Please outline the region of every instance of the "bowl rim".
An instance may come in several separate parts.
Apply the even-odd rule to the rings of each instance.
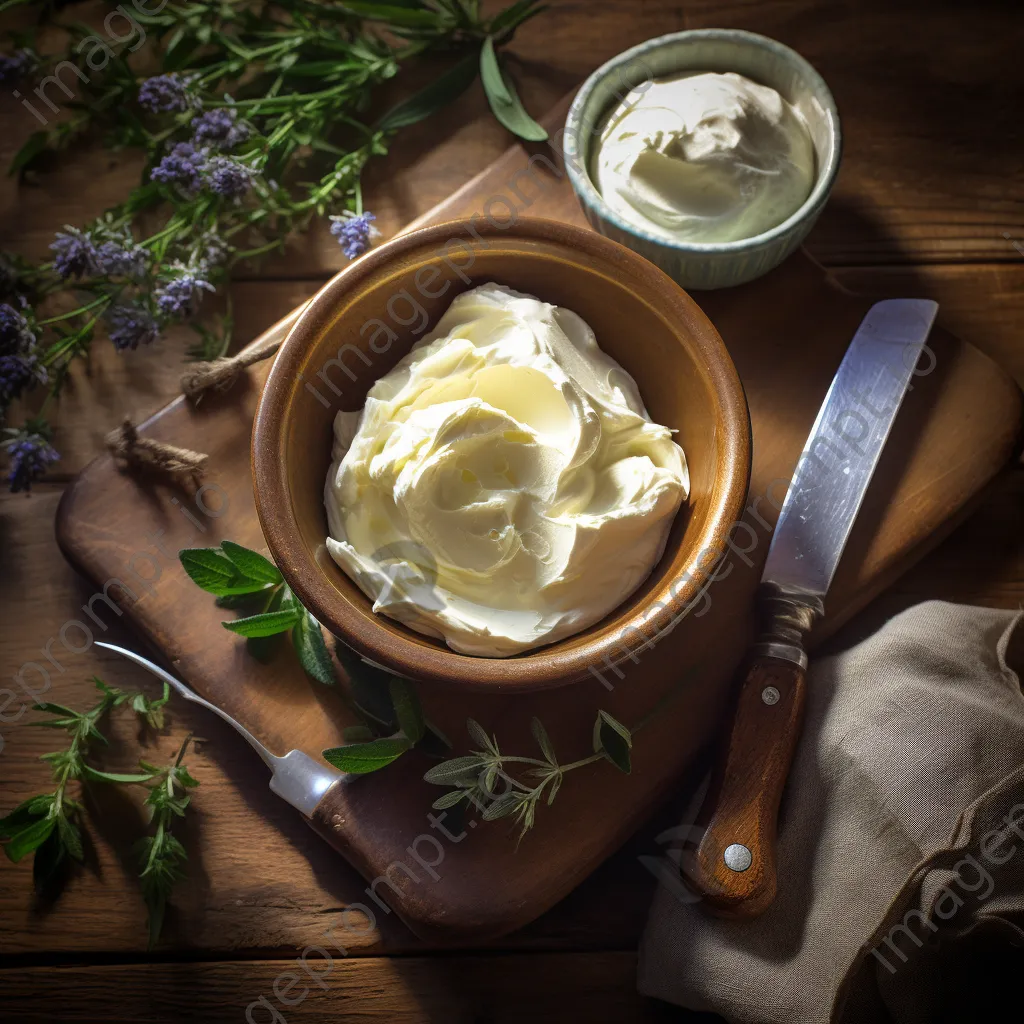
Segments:
[[[626,234],[675,252],[704,256],[739,254],[747,254],[771,247],[819,213],[829,196],[840,166],[842,151],[842,130],[835,100],[825,80],[809,62],[791,47],[762,34],[739,29],[706,28],[679,31],[652,38],[614,56],[589,75],[577,93],[570,107],[562,139],[562,156],[572,186],[580,202],[596,215]],[[632,62],[643,54],[683,40],[697,42],[701,40],[730,41],[758,49],[768,50],[794,66],[811,85],[823,103],[832,140],[831,152],[826,165],[818,171],[814,186],[800,207],[781,223],[759,234],[729,242],[704,243],[675,240],[656,234],[626,220],[609,206],[594,184],[577,148],[584,110],[599,82],[624,65]]]
[[[381,244],[340,271],[308,301],[283,341],[260,396],[252,431],[251,462],[255,504],[263,534],[280,571],[305,607],[334,635],[369,661],[417,681],[479,691],[523,692],[565,686],[589,677],[594,665],[608,668],[636,654],[623,646],[623,634],[633,635],[639,623],[652,626],[657,636],[689,609],[715,567],[702,565],[705,550],[723,555],[729,531],[742,512],[747,493],[751,461],[751,435],[748,405],[736,369],[720,335],[694,300],[666,274],[632,250],[585,227],[536,218],[522,218],[510,227],[493,226],[466,218],[413,230]],[[453,238],[517,237],[555,243],[585,254],[608,267],[659,279],[669,308],[661,313],[690,326],[698,359],[702,359],[719,403],[716,481],[720,496],[702,529],[697,554],[675,596],[669,591],[679,576],[668,576],[624,622],[608,623],[580,646],[577,633],[553,644],[507,658],[478,657],[391,633],[374,613],[358,608],[341,596],[302,541],[291,498],[283,453],[291,400],[299,391],[301,361],[344,297],[385,267],[395,255],[428,246],[439,247]],[[659,602],[660,609],[647,615],[648,606]],[[408,628],[388,619],[390,627]],[[577,639],[571,650],[560,648]]]

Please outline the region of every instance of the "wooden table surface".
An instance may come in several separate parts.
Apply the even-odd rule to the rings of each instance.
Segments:
[[[106,1021],[240,1020],[267,1021],[642,1021],[698,1019],[639,997],[634,990],[635,951],[655,882],[637,856],[657,849],[652,838],[678,816],[670,806],[565,901],[531,926],[484,949],[428,949],[387,917],[323,978],[289,985],[296,955],[324,943],[324,932],[366,884],[267,790],[265,771],[231,730],[177,702],[168,729],[145,754],[150,761],[168,756],[190,730],[203,739],[188,761],[201,784],[181,834],[189,853],[189,878],[177,888],[160,945],[147,953],[145,921],[130,848],[142,820],[138,804],[112,804],[92,832],[93,858],[52,907],[32,900],[30,863],[0,869],[0,983],[6,1019]],[[762,31],[796,48],[822,72],[836,96],[846,136],[838,186],[807,246],[846,286],[869,295],[926,295],[940,302],[939,322],[994,357],[1024,383],[1024,146],[1021,6],[992,0],[969,6],[909,0],[758,0],[551,0],[551,9],[522,30],[514,45],[514,71],[529,109],[540,113],[613,53],[651,36],[687,28],[726,26]],[[92,593],[62,560],[53,540],[53,514],[67,479],[101,450],[103,436],[125,414],[143,417],[175,394],[185,340],[122,356],[99,344],[90,369],[79,368],[57,414],[58,472],[26,495],[0,496],[0,671],[6,680],[41,652]],[[903,607],[929,597],[1014,608],[1024,599],[1023,473],[1015,470],[957,532],[850,625],[836,642],[847,642]],[[368,168],[366,200],[387,235],[431,207],[495,158],[509,143],[476,86],[444,114],[407,132],[388,158]],[[81,151],[73,164],[19,185],[7,177],[0,184],[1,245],[38,258],[61,225],[82,223],[122,196],[140,171],[132,155]],[[327,231],[317,231],[288,255],[232,285],[239,341],[247,340],[313,292],[344,261]],[[26,726],[29,716],[0,726],[0,809],[48,786],[48,769],[37,757],[52,747],[53,734]],[[62,658],[49,698],[79,708],[91,703],[94,672],[115,685],[138,688],[139,674],[95,649]],[[0,162],[4,163],[32,126],[15,100],[0,96]],[[134,732],[116,727],[112,758],[127,767],[141,754]],[[274,997],[274,984],[292,1000],[308,986],[307,996],[288,1008]],[[134,639],[113,626],[111,639]]]

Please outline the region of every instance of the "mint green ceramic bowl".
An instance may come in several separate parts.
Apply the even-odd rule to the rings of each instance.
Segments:
[[[823,209],[838,171],[841,151],[841,129],[834,100],[824,80],[805,59],[785,45],[756,33],[727,29],[704,29],[668,34],[643,43],[614,57],[585,80],[570,109],[563,138],[563,155],[572,185],[590,224],[601,233],[635,250],[666,272],[685,288],[708,289],[727,287],[750,281],[775,267],[799,246]],[[795,213],[772,229],[748,238],[725,243],[672,242],[628,222],[609,207],[593,184],[589,172],[592,143],[608,110],[642,81],[687,71],[735,72],[773,88],[800,111],[808,125],[816,155],[816,180],[810,195]]]

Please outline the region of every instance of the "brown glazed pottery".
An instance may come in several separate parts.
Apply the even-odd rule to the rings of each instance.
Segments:
[[[695,599],[742,508],[748,485],[751,439],[747,407],[737,372],[716,330],[691,298],[663,272],[627,248],[585,229],[551,221],[520,220],[505,228],[473,219],[416,230],[383,244],[344,269],[311,299],[284,340],[260,400],[253,431],[252,464],[257,511],[272,556],[300,600],[329,630],[365,658],[415,680],[483,690],[516,692],[555,687],[587,678],[589,669],[617,663],[646,638],[664,630]],[[665,553],[645,583],[602,621],[575,636],[505,660],[464,655],[372,611],[370,602],[329,555],[323,493],[331,455],[333,418],[338,410],[359,410],[372,383],[390,370],[431,327],[459,292],[491,280],[575,311],[595,330],[599,345],[633,375],[653,420],[673,427],[690,465],[691,495],[674,522]]]

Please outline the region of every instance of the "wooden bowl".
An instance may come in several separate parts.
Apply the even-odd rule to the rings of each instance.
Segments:
[[[299,599],[329,630],[365,658],[412,679],[476,689],[522,691],[555,687],[585,679],[591,668],[605,670],[672,623],[691,604],[724,548],[730,526],[740,516],[748,484],[751,444],[748,411],[737,372],[717,332],[692,299],[664,273],[627,248],[587,230],[555,222],[522,220],[504,229],[476,219],[417,230],[385,243],[343,270],[312,298],[285,339],[263,391],[253,428],[252,463],[257,511],[272,555]],[[400,360],[461,291],[492,280],[578,312],[594,329],[601,347],[633,374],[652,418],[675,429],[690,465],[691,495],[674,522],[664,555],[644,584],[610,615],[584,632],[510,659],[467,656],[371,611],[371,603],[328,554],[324,486],[330,462],[333,418],[338,410],[360,410],[369,387]]]

